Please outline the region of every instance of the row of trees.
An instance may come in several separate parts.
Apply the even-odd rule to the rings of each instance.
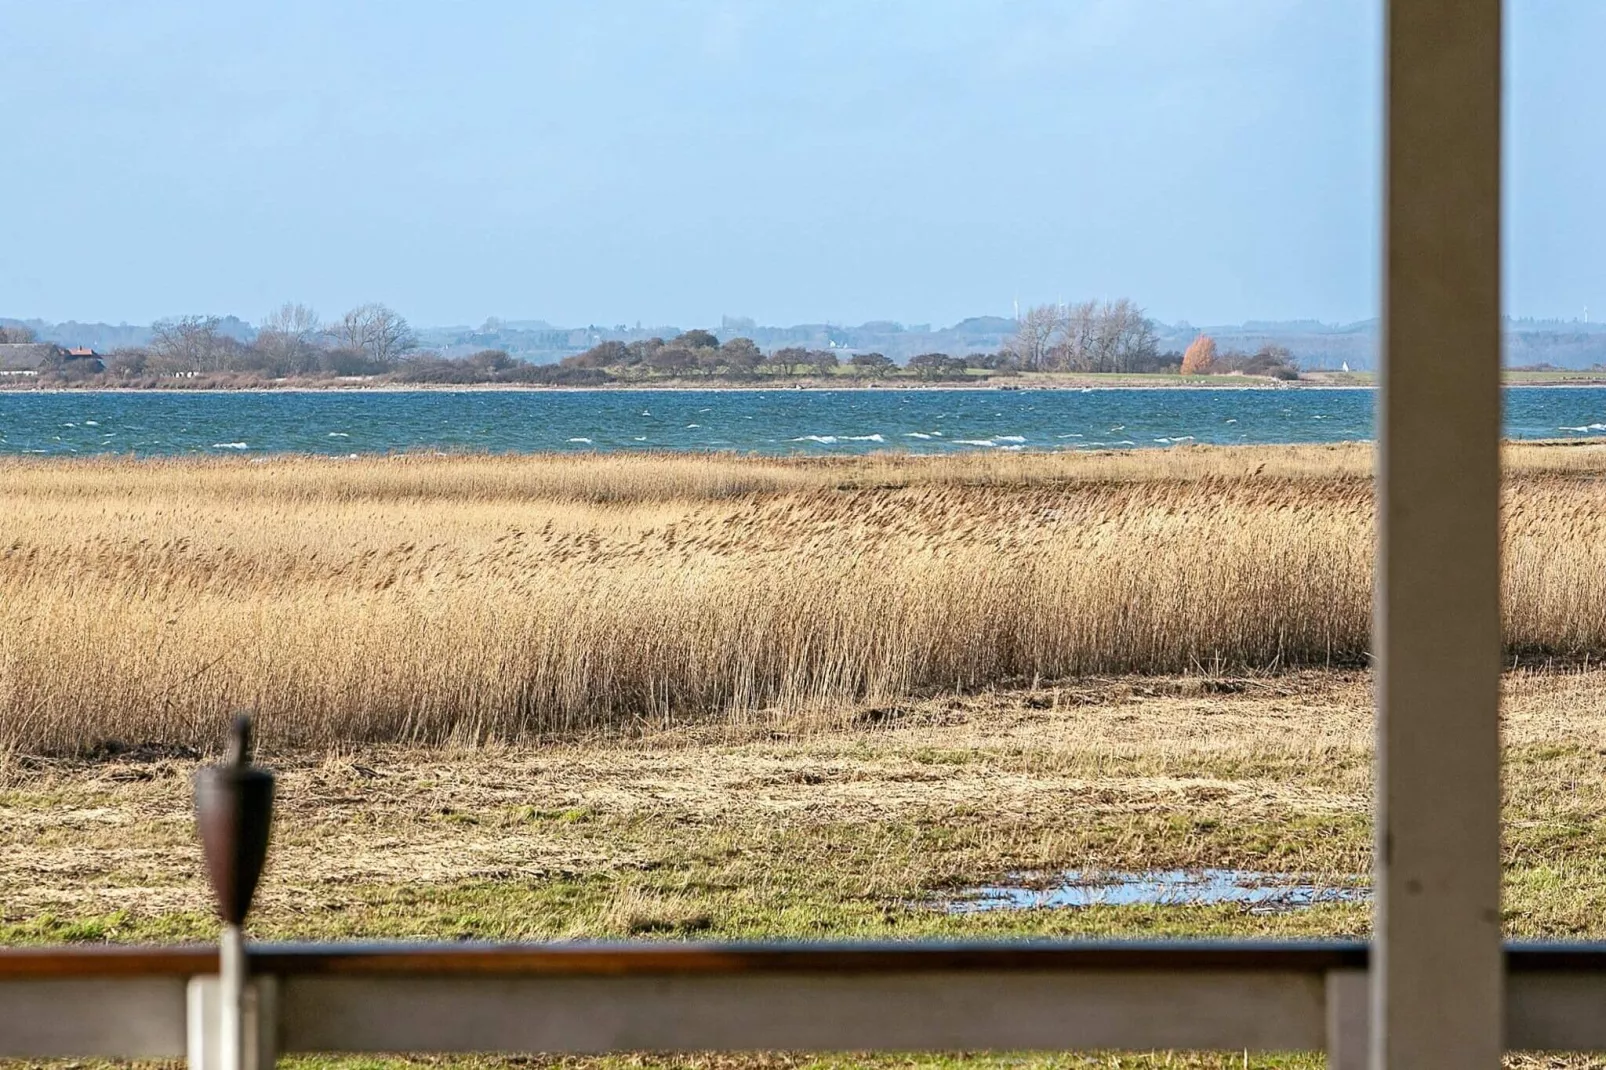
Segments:
[[[416,337],[404,318],[381,304],[363,305],[328,323],[306,305],[290,303],[269,314],[253,337],[240,338],[239,323],[210,316],[188,316],[158,321],[146,346],[116,350],[104,357],[106,377],[126,384],[180,378],[226,383],[241,376],[270,379],[295,377],[385,375],[397,381],[417,383],[528,383],[582,385],[660,378],[719,378],[747,380],[847,374],[860,379],[881,380],[901,373],[896,361],[878,352],[845,355],[828,349],[787,347],[766,355],[746,336],[722,341],[710,331],[693,329],[669,339],[655,338],[632,342],[606,341],[551,366],[517,360],[502,350],[487,350],[455,359],[419,351]],[[1007,375],[1020,371],[1020,361],[1008,352],[964,357],[929,352],[909,360],[908,374],[925,381],[969,378],[971,368]],[[68,379],[92,376],[86,368],[56,368],[52,374]],[[21,327],[3,336],[14,341],[32,341],[32,333]]]
[[[268,315],[252,337],[248,325],[205,315],[159,320],[147,347],[117,350],[105,358],[106,375],[114,379],[247,375],[273,379],[304,376],[389,375],[400,382],[519,382],[585,385],[619,380],[831,376],[845,368],[855,378],[881,380],[901,373],[896,362],[880,353],[858,353],[847,358],[833,349],[782,348],[766,356],[749,337],[722,340],[707,330],[693,329],[666,340],[606,341],[553,365],[535,365],[491,349],[457,360],[418,351],[418,340],[405,319],[383,304],[371,303],[352,309],[337,320],[325,322],[308,306],[289,302]],[[1159,352],[1153,324],[1133,302],[1125,300],[1035,306],[1018,319],[1018,331],[998,353],[960,356],[929,352],[909,359],[906,374],[924,381],[970,379],[975,371],[1007,376],[1027,372],[1181,372],[1192,375],[1234,371],[1296,379],[1299,373],[1287,349],[1268,345],[1255,354],[1218,353],[1215,341],[1201,334],[1183,354]],[[33,341],[27,328],[0,327],[0,341]]]
[[[1032,306],[1018,318],[1018,331],[1007,345],[1007,351],[1015,357],[1024,371],[1119,372],[1125,373],[1159,371],[1163,362],[1153,323],[1130,299],[1122,298],[1114,301]]]
[[[656,338],[635,343],[604,342],[581,354],[566,358],[559,366],[567,369],[605,372],[610,378],[687,377],[712,377],[741,378],[819,376],[837,375],[844,369],[853,377],[880,380],[900,374],[899,364],[879,352],[861,353],[845,357],[834,351],[796,347],[780,349],[765,357],[749,339],[738,338],[722,343],[704,331],[692,331],[667,341]],[[1027,365],[1016,353],[1007,348],[1001,352],[957,356],[936,352],[912,356],[903,371],[922,381],[974,379],[973,371],[993,376],[1018,376]],[[1179,357],[1174,354],[1157,358],[1161,370],[1177,370]]]
[[[710,332],[694,329],[668,340],[657,338],[627,343],[609,340],[562,361],[559,367],[575,373],[599,373],[611,379],[714,377],[752,379],[767,377],[831,376],[845,371],[856,378],[880,381],[901,373],[896,361],[878,352],[858,353],[845,358],[836,351],[795,347],[778,349],[766,357],[750,339],[739,337],[722,342]],[[1012,349],[998,353],[955,356],[944,353],[925,353],[909,359],[906,372],[921,381],[963,380],[972,378],[973,370],[1002,376],[1018,375],[1027,365]],[[1176,368],[1174,354],[1170,366]]]
[[[1192,341],[1183,354],[1180,369],[1182,375],[1220,374],[1236,372],[1252,375],[1268,376],[1285,380],[1298,380],[1300,372],[1290,349],[1280,345],[1267,344],[1251,355],[1231,350],[1221,354],[1214,339],[1202,333]]]
[[[1124,298],[1113,301],[1034,306],[1018,318],[1018,330],[1003,352],[1022,371],[1042,371],[1135,373],[1171,371],[1189,375],[1239,372],[1291,380],[1299,377],[1298,367],[1287,347],[1268,344],[1252,355],[1239,352],[1219,353],[1214,339],[1200,334],[1182,355],[1160,352],[1153,324],[1133,302]]]
[[[405,319],[383,304],[371,303],[352,309],[337,320],[325,322],[307,305],[288,303],[268,315],[253,337],[230,332],[239,322],[212,316],[189,316],[166,319],[153,324],[151,341],[143,346],[118,349],[104,356],[105,375],[122,381],[170,377],[209,377],[245,374],[269,378],[324,375],[353,376],[388,373],[417,348],[417,338]],[[0,342],[32,342],[35,336],[26,327],[0,327]],[[83,369],[57,369],[64,376],[90,374]]]
[[[580,354],[565,358],[560,366],[577,370],[603,371],[622,378],[715,376],[744,378],[762,375],[792,376],[833,374],[844,364],[839,354],[833,351],[795,347],[779,349],[766,357],[752,340],[741,336],[722,342],[707,330],[695,329],[669,339],[654,338],[627,343],[607,340]],[[876,352],[850,356],[846,363],[854,374],[871,378],[885,378],[898,368],[894,360]]]
[[[360,375],[389,371],[401,358],[417,348],[417,338],[405,319],[384,304],[370,303],[353,308],[336,321],[324,322],[310,306],[289,302],[268,315],[254,338],[247,343],[221,330],[221,320],[212,316],[187,316],[154,323],[152,342],[141,350],[121,350],[108,357],[108,373],[182,373],[255,372],[271,378],[313,374]]]

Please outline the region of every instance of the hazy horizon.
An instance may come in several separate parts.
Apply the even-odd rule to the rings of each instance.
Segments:
[[[14,42],[0,104],[31,163],[0,173],[0,222],[0,316],[136,324],[198,311],[256,320],[284,300],[306,301],[329,317],[363,301],[383,300],[420,325],[480,324],[487,316],[565,324],[716,324],[724,313],[770,323],[950,323],[1040,302],[1129,295],[1161,322],[1358,321],[1376,316],[1381,9],[1376,0],[1228,3],[825,4],[803,8],[709,0],[664,9],[606,2],[583,11],[499,1],[450,10],[419,3],[205,5],[197,0],[39,5],[0,0]],[[1576,1],[1509,6],[1507,311],[1518,317],[1606,315],[1601,259],[1606,221],[1592,194],[1606,151],[1590,133],[1606,93],[1591,67],[1606,8]]]

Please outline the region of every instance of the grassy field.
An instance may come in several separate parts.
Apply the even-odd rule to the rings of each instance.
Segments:
[[[1514,385],[1586,385],[1593,386],[1606,385],[1606,370],[1596,369],[1560,370],[1511,369],[1505,372],[1505,382]]]
[[[1364,664],[1368,646],[1372,513],[1365,446],[814,461],[654,456],[0,463],[0,747],[59,754],[114,741],[214,745],[232,709],[255,708],[267,740],[319,747],[342,741],[437,743],[527,740],[578,731],[835,716],[844,704],[1090,673],[1263,670]],[[1508,637],[1515,655],[1583,657],[1606,648],[1606,451],[1600,446],[1515,446],[1506,516]]]
[[[1270,675],[1099,677],[845,709],[841,725],[697,725],[527,747],[427,748],[381,745],[269,752],[281,775],[280,829],[253,930],[263,938],[833,937],[1207,934],[1281,936],[1365,935],[1369,913],[1361,902],[1258,915],[1240,906],[1120,906],[954,913],[944,908],[982,885],[1070,868],[1124,871],[1206,866],[1301,874],[1317,882],[1343,884],[1368,870],[1371,730],[1369,683],[1363,673],[1311,671]],[[197,939],[215,934],[191,829],[189,776],[196,759],[174,749],[148,748],[100,758],[12,758],[0,772],[0,942]],[[1515,936],[1606,937],[1606,672],[1513,672],[1505,681],[1506,930]],[[1000,1061],[1005,1065],[1241,1067],[1238,1054],[1207,1059],[1052,1057]],[[1253,1059],[1252,1066],[1318,1067],[1314,1057]],[[1515,1066],[1598,1066],[1583,1059],[1513,1062]],[[795,1060],[765,1057],[740,1064],[791,1067]]]
[[[999,882],[1049,887],[1060,874],[1231,867],[1339,887],[1365,881],[1371,842],[1371,709],[1365,664],[1371,543],[1369,451],[1359,446],[810,461],[650,456],[0,464],[0,913],[0,943],[206,939],[215,933],[193,836],[188,777],[236,706],[260,711],[267,761],[282,772],[280,826],[253,933],[261,938],[660,938],[1092,935],[1365,935],[1369,908],[1356,900],[1261,914],[1236,903],[953,911]],[[1505,929],[1515,936],[1606,937],[1606,630],[1605,447],[1527,445],[1508,450],[1505,751]],[[1317,1057],[1083,1056],[535,1060],[582,1069],[895,1066],[1312,1067]],[[301,1068],[393,1066],[402,1060],[307,1060]],[[1516,1058],[1510,1066],[1590,1067],[1590,1059]],[[467,1068],[503,1062],[411,1060]]]

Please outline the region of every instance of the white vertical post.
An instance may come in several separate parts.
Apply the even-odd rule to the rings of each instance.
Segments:
[[[1387,118],[1384,328],[1379,426],[1379,564],[1375,647],[1378,655],[1378,782],[1372,1060],[1377,1070],[1492,1069],[1500,1064],[1504,1030],[1500,916],[1498,693],[1500,661],[1499,577],[1501,0],[1389,0],[1387,19]]]
[[[248,975],[243,932],[238,925],[225,925],[220,939],[219,974],[193,977],[188,982],[186,998],[186,1040],[187,1060],[190,1070],[272,1070],[278,1051],[278,987],[275,977]]]
[[[245,976],[246,964],[243,933],[239,924],[224,924],[220,942],[220,999],[219,1014],[221,1046],[219,1064],[220,1070],[246,1070],[245,1061],[246,1038],[245,1025]]]

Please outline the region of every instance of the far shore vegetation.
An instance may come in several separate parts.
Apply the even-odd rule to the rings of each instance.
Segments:
[[[1101,387],[1372,387],[1376,376],[1370,371],[1303,369],[1289,347],[1276,341],[1221,346],[1207,333],[1197,333],[1180,349],[1162,348],[1155,324],[1131,300],[1030,307],[1012,321],[1015,330],[992,351],[916,353],[898,361],[881,352],[835,346],[761,346],[735,329],[722,337],[702,328],[627,341],[607,340],[554,361],[535,362],[500,348],[438,350],[429,348],[401,315],[381,304],[363,305],[328,323],[305,305],[285,304],[255,328],[232,317],[188,316],[154,323],[148,343],[99,352],[39,341],[26,324],[0,321],[0,390],[336,390],[466,388],[646,388],[739,389],[977,387],[1008,390]],[[1606,368],[1560,368],[1543,363],[1506,369],[1506,382],[1516,385],[1606,385]],[[1182,345],[1171,328],[1167,344]]]
[[[96,353],[38,344],[26,327],[0,327],[0,386],[168,389],[348,386],[779,386],[1042,385],[1091,377],[1155,383],[1188,381],[1291,382],[1301,379],[1297,363],[1286,348],[1269,344],[1252,353],[1217,350],[1203,335],[1185,353],[1160,351],[1153,323],[1131,300],[1033,307],[1019,317],[1016,334],[994,353],[918,353],[901,364],[883,353],[783,346],[766,352],[746,336],[722,338],[702,329],[629,342],[607,341],[551,364],[530,363],[493,348],[453,358],[421,348],[408,321],[384,305],[364,305],[327,324],[306,306],[289,304],[274,312],[248,343],[227,332],[217,317],[190,316],[156,323],[150,345]]]

